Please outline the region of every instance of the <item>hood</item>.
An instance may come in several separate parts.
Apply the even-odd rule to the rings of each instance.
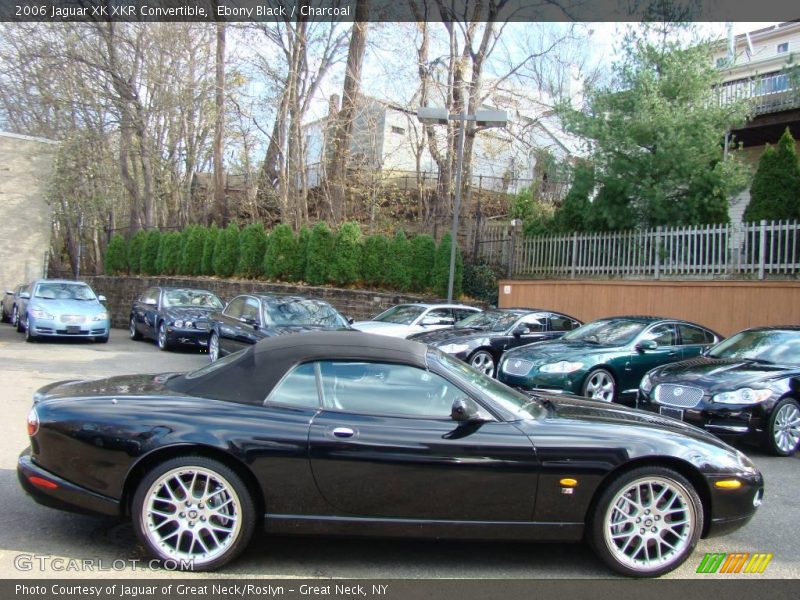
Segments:
[[[728,445],[706,431],[682,421],[666,417],[653,413],[625,407],[617,404],[609,404],[571,396],[560,396],[552,397],[548,396],[553,404],[552,417],[576,421],[586,424],[609,426],[620,426],[627,429],[634,428],[641,428],[643,436],[650,437],[668,434],[677,434],[708,443],[723,449],[729,450]]]
[[[164,314],[174,319],[191,320],[207,320],[210,315],[219,310],[214,308],[182,307],[170,307],[163,310]]]
[[[39,308],[55,315],[67,314],[88,315],[90,316],[102,311],[106,310],[104,306],[95,300],[54,299],[35,298],[31,300],[29,306]]]
[[[135,375],[119,376],[96,380],[74,380],[57,382],[40,388],[34,395],[34,403],[44,401],[74,398],[103,397],[119,397],[153,395],[177,395],[165,385],[168,380],[181,373],[164,373],[155,375]]]
[[[508,351],[505,356],[509,358],[525,359],[535,363],[540,362],[544,363],[561,360],[570,360],[574,358],[584,357],[588,354],[608,352],[611,348],[607,346],[578,341],[551,340],[532,343]],[[623,348],[614,346],[613,350],[617,351]]]
[[[459,342],[463,342],[490,337],[492,335],[499,335],[503,332],[491,332],[488,330],[476,328],[455,328],[453,329],[445,329],[433,331],[426,331],[409,336],[408,339],[430,345],[437,346]]]
[[[671,364],[660,367],[651,372],[650,377],[654,385],[671,382],[700,387],[712,394],[721,391],[726,391],[751,385],[768,383],[773,380],[800,376],[800,367],[792,366],[768,364],[732,359],[718,359],[706,357],[699,357],[694,359]]]
[[[289,325],[271,326],[263,331],[268,337],[275,336],[286,335],[318,331],[322,331],[346,329],[338,327],[332,328],[321,325],[312,325]]]

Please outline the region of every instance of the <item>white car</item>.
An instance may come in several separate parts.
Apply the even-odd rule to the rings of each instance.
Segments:
[[[371,333],[400,338],[404,338],[415,333],[453,327],[456,322],[468,316],[483,311],[474,307],[458,304],[400,304],[389,309],[368,321],[353,322],[352,327],[361,331]]]

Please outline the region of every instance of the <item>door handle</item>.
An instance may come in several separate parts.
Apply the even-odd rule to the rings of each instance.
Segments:
[[[349,438],[354,436],[355,432],[353,429],[345,427],[338,427],[334,428],[332,432],[335,437],[342,438]]]

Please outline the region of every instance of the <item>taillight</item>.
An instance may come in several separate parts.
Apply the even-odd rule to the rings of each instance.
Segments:
[[[35,408],[32,408],[29,412],[27,418],[27,427],[28,435],[32,437],[38,432],[39,426],[39,420],[37,412]]]

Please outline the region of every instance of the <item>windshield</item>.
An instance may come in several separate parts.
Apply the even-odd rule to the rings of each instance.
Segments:
[[[528,419],[537,418],[543,414],[544,410],[539,401],[527,396],[473,368],[460,360],[438,350],[431,348],[428,354],[443,365],[460,380],[470,386],[477,388],[492,399],[496,403],[506,410],[522,419]]]
[[[778,364],[800,366],[800,332],[775,330],[758,330],[741,332],[719,343],[708,352],[708,357],[715,358],[742,360],[748,360],[770,364]]]
[[[306,299],[291,299],[287,300],[276,300],[265,302],[265,308],[266,316],[269,323],[275,326],[316,326],[330,328],[347,327],[347,321],[330,305],[321,301]]]
[[[186,289],[180,289],[178,290],[166,290],[164,294],[163,305],[166,308],[174,308],[178,307],[195,308],[222,309],[224,304],[213,294],[207,291]]]
[[[92,301],[97,299],[92,289],[88,285],[79,283],[42,283],[37,286],[35,296],[36,298],[47,299],[70,300]]]
[[[624,319],[609,319],[596,321],[582,326],[564,335],[560,340],[567,341],[578,341],[611,346],[623,345],[631,341],[648,325],[644,322]]]
[[[523,313],[512,312],[497,310],[488,310],[481,313],[475,313],[455,323],[457,328],[473,328],[484,329],[496,332],[505,331],[523,315]]]
[[[419,316],[424,312],[425,308],[421,306],[411,305],[398,305],[385,311],[372,320],[389,323],[409,325]]]

